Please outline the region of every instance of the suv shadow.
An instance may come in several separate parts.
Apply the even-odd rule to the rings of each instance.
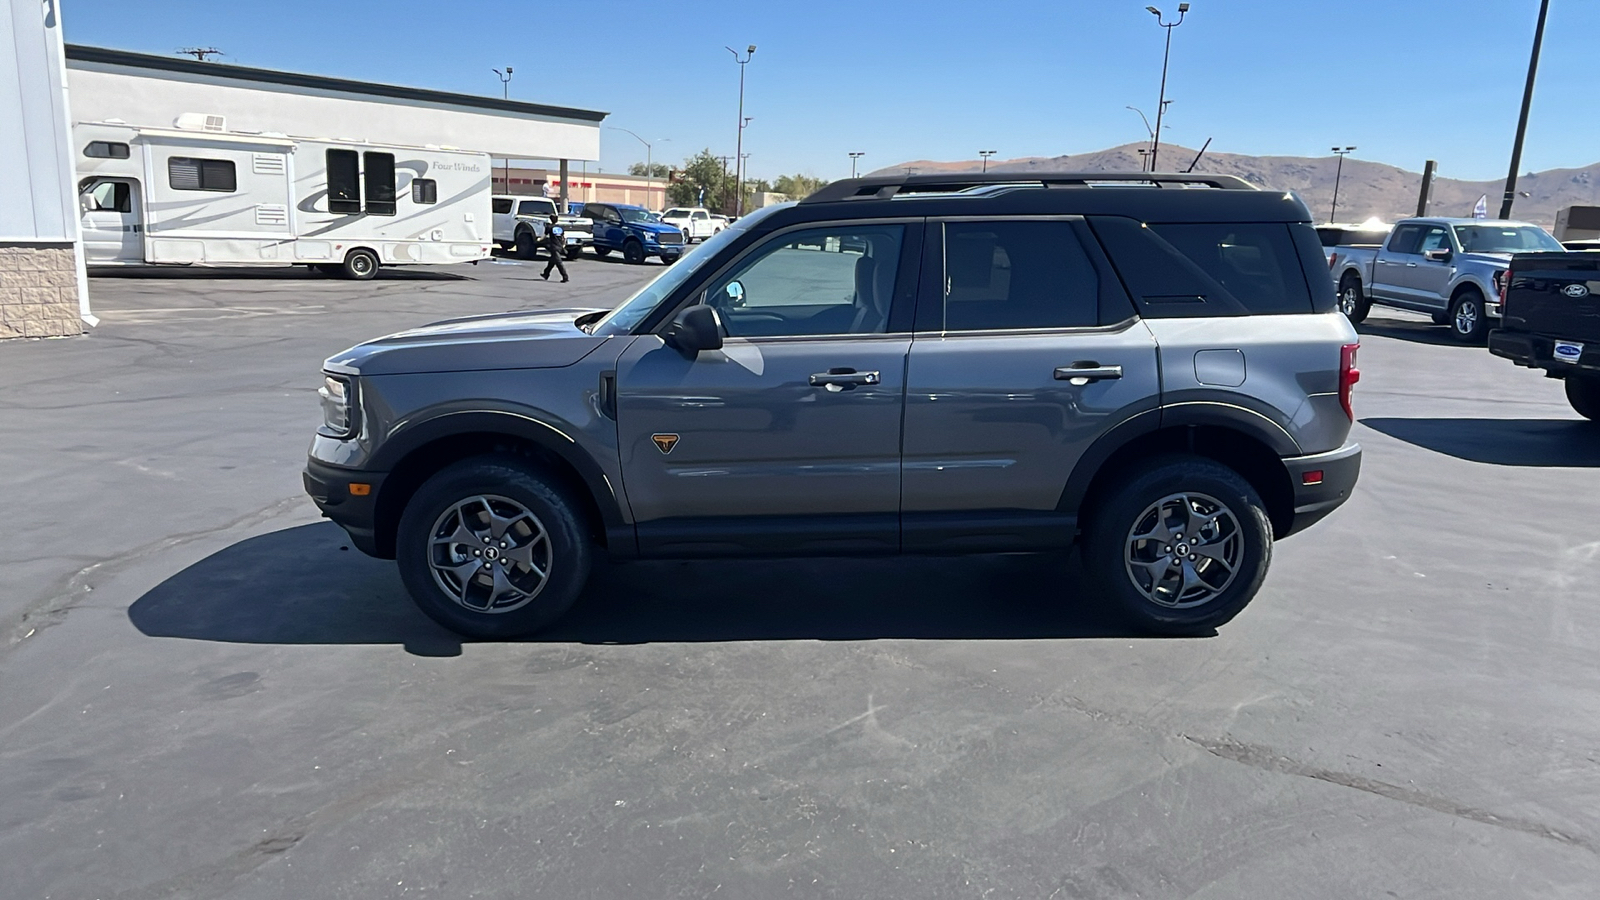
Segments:
[[[1361,424],[1387,435],[1417,446],[1464,460],[1498,465],[1536,467],[1600,467],[1600,426],[1578,419],[1401,418],[1373,417],[1361,419]]]
[[[1057,556],[986,556],[960,558],[826,559],[644,562],[597,566],[579,605],[550,629],[520,643],[628,643],[777,640],[964,639],[1001,640],[1122,637],[1144,637],[1071,588],[1082,583],[1077,561]],[[458,655],[461,639],[431,622],[409,601],[392,564],[350,550],[342,532],[330,522],[281,530],[239,542],[179,572],[140,597],[128,611],[130,622],[145,635],[240,643],[303,644],[401,644],[418,656]]]

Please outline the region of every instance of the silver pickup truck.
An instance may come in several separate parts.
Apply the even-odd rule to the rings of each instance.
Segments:
[[[1332,276],[1338,289],[1340,308],[1354,324],[1365,319],[1373,303],[1431,314],[1435,324],[1448,325],[1454,337],[1466,343],[1482,343],[1493,321],[1499,319],[1502,280],[1513,253],[1563,250],[1560,244],[1541,227],[1529,223],[1467,218],[1415,218],[1399,221],[1382,246],[1346,246],[1331,260]]]

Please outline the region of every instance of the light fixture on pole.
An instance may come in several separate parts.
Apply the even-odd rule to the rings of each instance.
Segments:
[[[996,154],[997,151],[993,150],[980,150],[979,153],[982,160],[982,171],[986,174],[989,158]]]
[[[735,201],[735,216],[742,215],[743,194],[742,189],[742,169],[739,162],[743,159],[742,142],[742,133],[748,121],[743,114],[745,68],[756,50],[756,45],[749,44],[743,59],[737,51],[730,47],[725,47],[734,57],[740,68],[740,78],[738,116],[738,129],[736,145],[736,177],[738,185]]]
[[[1140,117],[1147,131],[1147,136],[1152,143],[1155,141],[1155,133],[1146,116],[1141,110],[1128,104],[1125,108],[1136,112]],[[1149,149],[1139,151],[1141,158],[1141,171],[1145,171],[1144,165],[1147,161]]]
[[[503,73],[498,69],[491,68],[499,78],[503,86],[503,99],[509,99],[509,83],[513,75],[513,66],[507,65]],[[507,194],[511,193],[509,174],[509,157],[506,157],[504,168],[504,189]]]
[[[1166,101],[1165,90],[1170,52],[1172,29],[1181,24],[1190,8],[1190,4],[1186,2],[1178,3],[1178,19],[1170,23],[1166,22],[1161,11],[1153,6],[1148,6],[1147,10],[1156,16],[1160,25],[1166,30],[1166,47],[1164,55],[1157,120],[1153,135],[1152,151],[1150,155],[1151,171],[1156,171],[1163,116]]]
[[[628,129],[615,126],[607,126],[607,128],[627,133],[639,140],[647,148],[646,179],[646,192],[647,202],[653,202],[653,142],[647,141],[635,133]],[[654,142],[669,142],[671,138],[659,138]]]
[[[852,171],[851,172],[851,178],[853,179],[857,177],[857,162],[860,157],[865,155],[864,152],[856,151],[848,154],[851,160]]]
[[[1345,156],[1358,148],[1354,146],[1339,147],[1335,146],[1330,150],[1338,156],[1338,165],[1336,169],[1336,179],[1329,221],[1330,225],[1335,221],[1339,188],[1342,175],[1342,163]]]

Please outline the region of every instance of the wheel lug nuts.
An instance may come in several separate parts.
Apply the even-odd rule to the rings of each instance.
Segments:
[[[1172,547],[1170,546],[1165,546],[1163,552],[1167,553],[1171,553],[1172,551]]]
[[[1193,554],[1189,554],[1191,555],[1188,557],[1190,561],[1196,561],[1197,559],[1197,555]]]

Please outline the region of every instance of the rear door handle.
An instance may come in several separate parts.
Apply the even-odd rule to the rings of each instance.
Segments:
[[[1054,370],[1054,380],[1064,380],[1082,384],[1105,380],[1114,380],[1123,378],[1123,368],[1119,365],[1103,366],[1091,361],[1080,361],[1066,367],[1059,367]]]
[[[824,373],[812,374],[809,378],[810,385],[835,391],[851,389],[858,385],[878,385],[881,381],[881,375],[879,371],[858,372],[849,368],[833,368]]]

